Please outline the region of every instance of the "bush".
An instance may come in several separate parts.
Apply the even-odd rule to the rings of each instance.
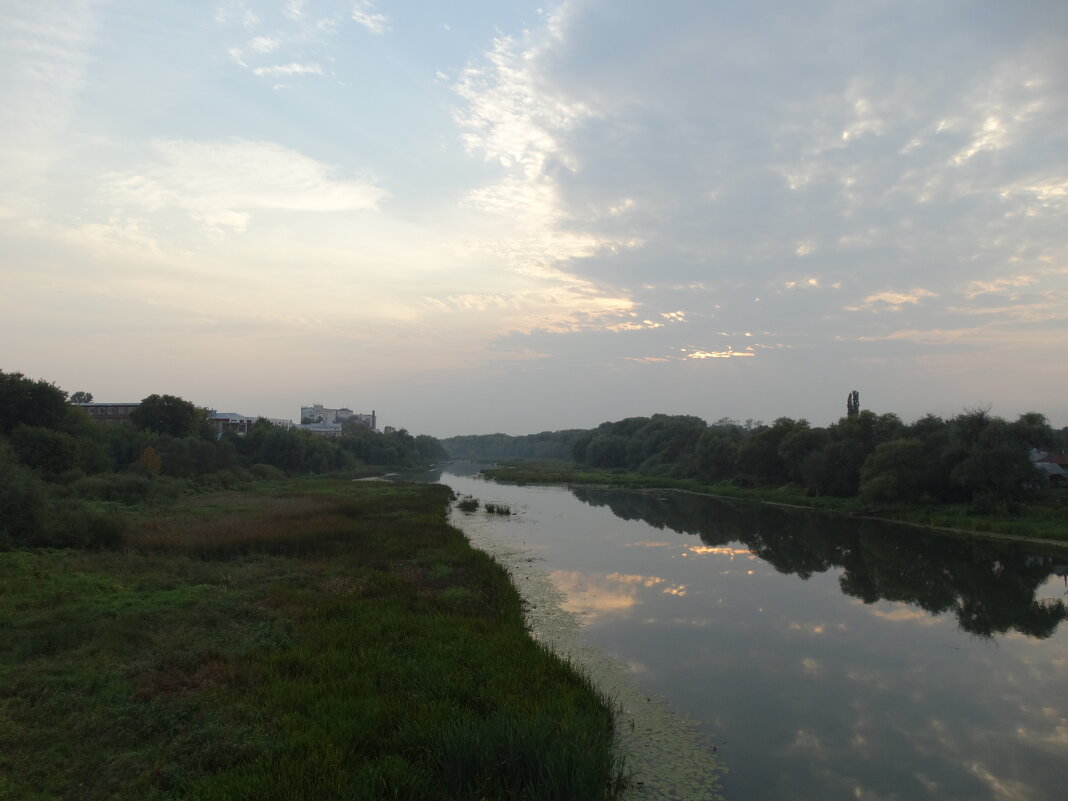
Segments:
[[[81,498],[131,504],[157,499],[174,498],[189,488],[187,482],[165,477],[150,477],[145,475],[130,473],[113,473],[90,476],[76,481],[70,486],[74,493]]]
[[[218,471],[197,476],[193,482],[199,487],[210,491],[229,490],[236,489],[240,487],[242,483],[241,477],[233,472],[226,470]]]
[[[4,547],[25,542],[38,534],[43,526],[46,509],[45,485],[31,470],[17,463],[13,454],[6,442],[0,440],[0,546]]]
[[[49,512],[42,530],[30,541],[24,544],[42,547],[80,548],[111,548],[121,546],[123,542],[124,521],[113,515],[105,515],[95,511],[83,503],[75,500],[68,500],[55,505]]]
[[[262,480],[282,480],[287,477],[284,471],[272,465],[262,463],[252,464],[249,470],[253,477]]]

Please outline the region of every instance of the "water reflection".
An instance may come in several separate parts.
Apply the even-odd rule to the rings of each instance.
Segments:
[[[727,798],[778,801],[851,798],[905,801],[1058,801],[1063,798],[1063,756],[1068,750],[1068,629],[1064,626],[1063,552],[933,536],[921,530],[672,493],[506,486],[463,476],[441,476],[458,492],[509,505],[518,513],[508,518],[479,513],[457,520],[465,530],[479,530],[527,555],[564,593],[568,607],[583,618],[582,638],[618,658],[644,692],[666,696],[672,707],[695,718],[730,769],[722,783]],[[670,798],[707,798],[698,794],[674,794]]]
[[[816,574],[838,569],[841,592],[870,604],[883,600],[915,605],[933,615],[953,614],[961,629],[984,639],[1012,631],[1036,638],[1048,638],[1068,615],[1068,609],[1062,599],[1037,598],[1037,590],[1062,567],[1055,556],[1023,551],[1001,542],[932,537],[919,530],[912,532],[877,521],[847,519],[765,505],[736,503],[692,495],[627,492],[581,487],[572,490],[576,497],[592,506],[605,506],[623,520],[640,520],[656,528],[697,535],[705,545],[690,548],[691,553],[754,555],[779,571],[806,580]],[[731,546],[743,542],[745,550]],[[638,544],[655,547],[656,542]]]
[[[687,584],[673,583],[662,577],[620,573],[616,572],[607,574],[562,570],[553,570],[549,575],[551,580],[567,596],[562,608],[580,615],[587,624],[591,624],[601,617],[629,612],[642,601],[642,590],[649,590],[666,595],[685,596]]]

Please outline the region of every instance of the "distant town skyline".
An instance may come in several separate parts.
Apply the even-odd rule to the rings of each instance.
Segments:
[[[6,3],[0,12],[0,58],[5,66],[0,111],[0,245],[5,271],[0,303],[0,369],[91,392],[97,401],[135,401],[157,392],[217,408],[284,419],[314,400],[379,413],[379,423],[437,436],[586,428],[623,417],[664,413],[771,420],[786,415],[824,426],[845,414],[847,393],[859,390],[861,408],[915,418],[984,406],[1006,419],[1032,409],[1068,426],[1068,4],[1048,0],[1013,5],[983,0],[850,2],[642,3],[625,0],[386,2],[367,0],[220,0],[175,5],[61,0]]]

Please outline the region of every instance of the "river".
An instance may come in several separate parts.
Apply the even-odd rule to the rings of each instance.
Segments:
[[[1058,801],[1068,796],[1068,650],[1065,551],[935,535],[921,529],[679,493],[503,485],[468,474],[471,468],[458,465],[426,477],[485,502],[508,504],[512,515],[453,512],[458,527],[518,552],[559,590],[559,604],[581,622],[580,639],[612,656],[632,685],[695,723],[709,761],[698,769],[714,773],[717,759],[728,771],[715,777],[728,801],[763,801],[857,799],[864,801]],[[647,797],[691,797],[685,791],[652,781]]]

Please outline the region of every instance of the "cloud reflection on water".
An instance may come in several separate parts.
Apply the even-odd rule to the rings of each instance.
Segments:
[[[561,606],[568,611],[581,615],[587,624],[601,617],[630,615],[630,610],[649,599],[641,597],[644,591],[655,595],[686,596],[687,584],[667,582],[663,577],[617,572],[608,574],[591,572],[555,570],[550,572],[549,577],[567,598]]]

